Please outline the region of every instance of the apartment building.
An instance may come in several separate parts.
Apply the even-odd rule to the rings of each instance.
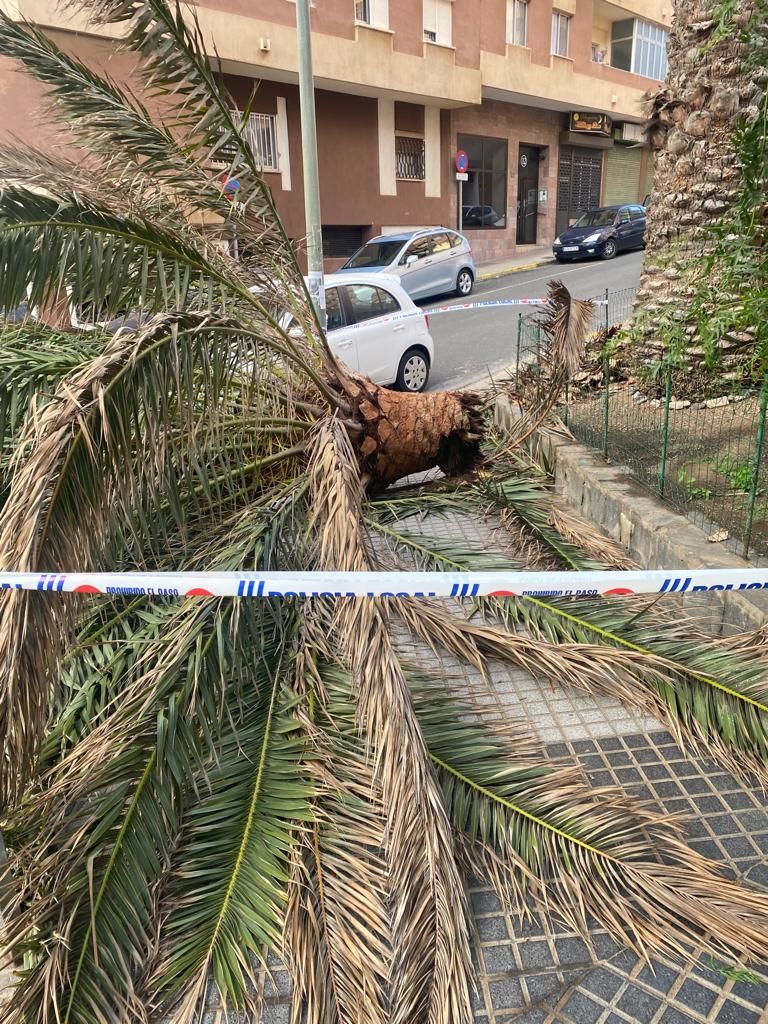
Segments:
[[[368,237],[391,229],[437,224],[460,226],[470,238],[479,262],[522,254],[532,246],[547,244],[584,209],[599,203],[641,201],[651,185],[652,169],[640,129],[644,93],[656,91],[666,72],[666,43],[672,0],[313,0],[312,19],[324,248],[328,270],[333,269]],[[255,94],[250,130],[290,235],[299,245],[304,235],[302,173],[294,0],[198,0],[195,6],[203,31],[221,60],[233,99],[242,106]],[[120,78],[129,70],[106,33],[89,27],[82,17],[61,11],[54,0],[0,0],[24,17],[54,31],[59,43]],[[58,127],[39,118],[40,93],[32,83],[0,63],[0,102],[4,112],[2,129],[39,144]],[[470,157],[465,180],[458,181],[453,158],[460,149]]]

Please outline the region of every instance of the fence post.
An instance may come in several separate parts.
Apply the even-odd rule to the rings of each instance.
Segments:
[[[563,421],[566,427],[569,425],[569,381],[566,376],[564,383],[564,397],[565,401],[563,417]]]
[[[516,384],[519,380],[520,359],[521,349],[522,319],[522,314],[518,313],[516,344],[516,371],[515,376]]]
[[[602,449],[605,460],[608,460],[609,454],[609,418],[610,396],[609,386],[610,384],[610,358],[606,341],[604,346],[603,357],[604,389],[603,398],[603,424]]]
[[[748,558],[754,519],[755,507],[759,487],[760,467],[765,435],[766,417],[766,412],[768,408],[768,375],[765,375],[761,391],[756,446],[751,470],[749,502],[743,542],[743,558]]]
[[[664,407],[664,414],[662,432],[661,465],[660,463],[658,481],[659,495],[663,498],[665,488],[669,433],[669,416],[671,396],[672,376],[672,366],[669,355],[666,360],[665,392]]]
[[[605,293],[605,327],[607,331],[610,326],[609,307],[609,290],[606,286]]]

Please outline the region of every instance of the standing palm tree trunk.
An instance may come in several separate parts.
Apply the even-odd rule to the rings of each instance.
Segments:
[[[742,0],[736,4],[707,0],[677,0],[669,47],[669,75],[666,83],[649,103],[649,144],[656,152],[656,171],[650,207],[644,268],[637,297],[633,334],[635,365],[653,388],[654,370],[665,355],[674,358],[674,395],[693,398],[761,373],[761,360],[755,358],[763,343],[763,329],[754,298],[765,291],[764,278],[767,245],[765,172],[766,64],[768,60],[768,4],[763,0]]]
[[[486,877],[510,911],[543,905],[585,936],[593,919],[642,956],[763,955],[768,945],[768,897],[729,879],[684,843],[677,823],[607,787],[592,793],[577,765],[551,761],[524,728],[489,723],[413,662],[413,641],[458,658],[491,679],[494,660],[651,711],[695,754],[707,752],[728,768],[768,783],[768,654],[761,644],[711,639],[693,624],[672,622],[641,604],[530,597],[453,608],[431,601],[178,598],[144,594],[74,595],[4,591],[0,596],[0,820],[10,852],[4,946],[20,976],[4,1018],[10,1024],[197,1024],[211,979],[230,1009],[260,1012],[256,978],[268,951],[280,951],[293,973],[292,1024],[471,1024],[467,870]],[[425,511],[497,516],[533,567],[585,569],[623,555],[554,503],[543,478],[509,439],[495,436],[475,395],[400,396],[351,374],[333,360],[314,318],[297,264],[248,141],[203,51],[195,25],[164,0],[94,0],[86,6],[102,21],[121,24],[145,92],[163,101],[163,120],[151,119],[141,101],[67,56],[42,33],[0,17],[0,54],[17,59],[44,83],[92,162],[58,163],[28,148],[0,151],[0,311],[67,300],[91,314],[92,330],[62,331],[35,319],[0,325],[0,569],[48,572],[70,569],[242,570],[515,569],[520,562],[506,554],[425,537],[413,524]],[[591,308],[553,285],[545,331],[553,341],[551,402],[574,359]],[[226,145],[243,204],[228,204],[210,158]],[[400,476],[437,463],[451,476],[421,488],[386,488]],[[249,241],[250,262],[239,264],[214,244],[217,229]],[[113,332],[98,323],[136,309],[139,325]],[[528,436],[544,413],[530,413],[516,437]],[[285,312],[303,327],[299,338],[283,329]]]

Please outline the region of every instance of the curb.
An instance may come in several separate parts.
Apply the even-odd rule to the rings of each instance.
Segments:
[[[496,279],[521,272],[535,269],[546,264],[555,262],[554,258],[550,257],[543,257],[535,261],[519,266],[503,270],[486,273],[477,275],[478,282]]]

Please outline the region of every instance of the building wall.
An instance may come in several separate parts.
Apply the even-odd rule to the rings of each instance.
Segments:
[[[548,202],[540,207],[537,216],[537,244],[547,244],[554,239],[558,139],[564,123],[561,112],[537,109],[487,99],[481,106],[464,108],[451,112],[450,136],[452,152],[458,148],[458,134],[467,134],[506,139],[508,143],[507,156],[507,223],[505,228],[463,229],[470,240],[477,260],[486,262],[518,254],[517,237],[517,198],[520,145],[541,147],[541,161],[539,167],[539,188],[548,190]],[[454,179],[450,186],[449,225],[457,224],[457,190]]]

